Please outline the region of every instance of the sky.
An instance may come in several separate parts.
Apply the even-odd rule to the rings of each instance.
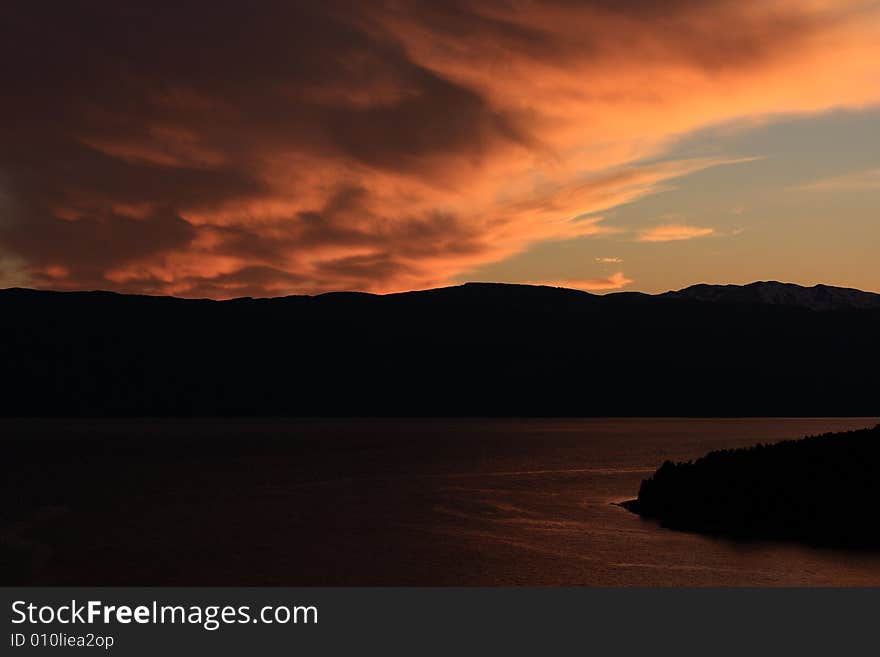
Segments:
[[[381,293],[436,287],[471,280],[559,285],[599,292],[630,290],[657,292],[698,283],[743,283],[759,280],[833,284],[880,291],[880,7],[874,0],[703,0],[631,1],[379,0],[370,3],[273,1],[262,2],[85,0],[75,3],[10,0],[0,26],[0,285],[224,298],[358,290]]]

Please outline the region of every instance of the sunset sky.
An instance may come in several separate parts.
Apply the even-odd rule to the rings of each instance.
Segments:
[[[478,1],[274,2],[85,0],[65,3],[11,0],[0,23],[0,288],[93,289],[198,297],[271,296],[341,290],[387,292],[433,287],[471,280],[562,285],[600,292],[620,290],[662,291],[701,282],[736,283],[773,279],[811,285],[820,282],[880,292],[880,2],[857,0]]]

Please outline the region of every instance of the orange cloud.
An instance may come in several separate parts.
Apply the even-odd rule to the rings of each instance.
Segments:
[[[0,75],[5,93],[0,112],[0,180],[4,187],[0,256],[32,285],[221,297],[351,289],[385,292],[443,284],[544,241],[596,237],[632,229],[602,219],[602,212],[668,188],[676,177],[731,162],[725,158],[669,161],[662,156],[672,140],[692,130],[735,119],[762,121],[782,113],[865,107],[880,102],[875,66],[880,54],[880,8],[861,0],[743,3],[730,0],[612,3],[605,0],[536,2],[399,0],[373,3],[276,3],[256,9],[187,0],[148,15],[126,0],[97,0],[84,7],[58,6],[52,21],[24,2],[0,25],[0,56],[11,64]],[[708,228],[666,225],[641,234],[643,241],[666,241],[712,234]]]
[[[715,230],[711,228],[692,226],[681,224],[665,224],[645,229],[640,231],[637,240],[641,242],[663,242],[687,240],[702,237],[709,236],[715,234]]]
[[[544,285],[589,291],[604,291],[620,289],[634,282],[632,279],[627,279],[622,272],[616,272],[610,276],[597,278],[585,279],[561,279],[549,281],[541,281],[532,284]]]

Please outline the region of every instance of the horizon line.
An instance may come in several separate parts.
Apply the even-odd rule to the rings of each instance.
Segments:
[[[381,297],[444,290],[472,286],[497,286],[543,288],[571,291],[594,296],[611,296],[621,294],[635,294],[654,297],[702,286],[713,287],[730,287],[743,288],[763,284],[792,286],[804,289],[827,288],[849,291],[880,296],[880,291],[866,290],[859,288],[821,283],[810,285],[770,279],[764,279],[742,284],[736,283],[711,283],[701,282],[659,292],[648,292],[620,289],[604,291],[591,291],[573,287],[543,283],[496,281],[469,281],[435,287],[414,289],[391,292],[372,292],[350,289],[331,290],[317,293],[293,293],[274,296],[252,296],[248,295],[218,298],[205,296],[194,297],[119,291],[108,289],[57,289],[16,286],[0,288],[0,293],[18,291],[67,294],[109,294],[123,296],[175,299],[195,301],[213,301],[217,302],[243,300],[269,300],[296,297],[314,298],[327,295],[340,294],[348,294]]]

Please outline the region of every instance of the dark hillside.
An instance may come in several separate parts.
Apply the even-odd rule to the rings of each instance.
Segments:
[[[880,427],[871,429],[824,435],[743,449],[715,451],[693,462],[679,463],[666,462],[651,477],[643,482],[637,499],[624,503],[625,507],[644,516],[658,519],[667,527],[741,537],[801,540],[818,545],[880,548],[880,526],[877,522],[877,510],[880,503]]]
[[[821,312],[775,304],[719,303],[634,294],[599,296],[573,290],[519,285],[469,284],[451,288],[382,296],[352,293],[217,302],[85,292],[0,291],[0,414],[9,415],[588,415],[878,415],[880,406],[876,393],[880,366],[880,308]]]

